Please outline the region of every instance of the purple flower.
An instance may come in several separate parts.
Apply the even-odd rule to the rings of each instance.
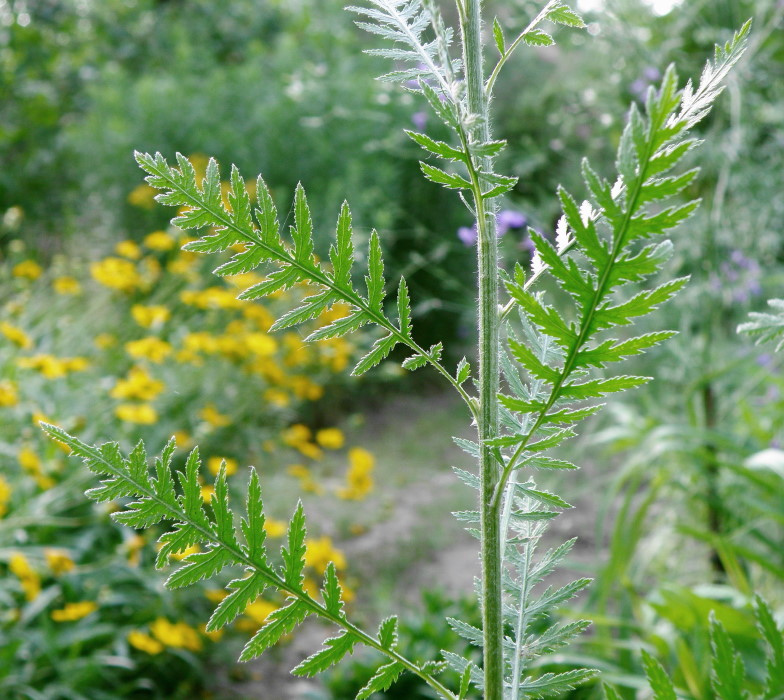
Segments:
[[[470,246],[475,245],[478,236],[476,226],[472,227],[460,227],[457,232],[457,236],[465,246]]]
[[[773,356],[769,353],[761,353],[756,359],[757,364],[762,367],[770,367],[773,362]]]
[[[411,115],[411,120],[415,127],[420,131],[424,131],[428,120],[428,116],[426,112],[422,111],[419,111]]]
[[[526,215],[517,211],[506,209],[499,212],[497,216],[497,221],[498,237],[503,236],[511,229],[524,228],[528,222]]]
[[[643,71],[643,75],[644,79],[650,82],[658,81],[661,77],[660,71],[655,67],[651,66],[647,66]]]

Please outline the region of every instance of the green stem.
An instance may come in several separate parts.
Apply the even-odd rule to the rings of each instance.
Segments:
[[[497,396],[499,389],[498,251],[496,231],[495,206],[482,197],[483,179],[480,174],[473,193],[477,222],[478,244],[479,300],[479,412],[478,430],[481,447],[480,460],[480,510],[481,526],[484,668],[485,700],[503,700],[503,660],[500,509],[490,503],[500,475],[494,450],[484,442],[498,435],[499,418]],[[481,0],[466,0],[464,21],[461,26],[462,32],[468,108],[477,121],[471,132],[474,141],[484,142],[491,140],[488,109],[484,85],[481,34]],[[481,172],[492,172],[492,162],[488,157],[480,160]]]

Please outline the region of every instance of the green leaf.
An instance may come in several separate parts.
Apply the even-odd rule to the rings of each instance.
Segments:
[[[523,41],[530,46],[552,46],[555,42],[551,35],[539,29],[533,29],[523,34]]]
[[[277,609],[270,614],[265,624],[245,646],[240,656],[240,661],[247,661],[257,657],[271,646],[278,642],[282,636],[289,633],[309,615],[310,611],[306,604],[298,599],[288,605]]]
[[[285,582],[301,592],[304,578],[303,572],[305,564],[304,557],[306,549],[305,540],[307,532],[302,502],[298,501],[295,511],[289,523],[287,539],[288,546],[280,548],[284,565],[283,570]]]
[[[235,563],[230,552],[220,546],[205,552],[201,552],[188,555],[184,560],[185,564],[173,572],[164,584],[169,588],[179,588],[191,585],[199,581],[213,577],[225,567]]]
[[[519,690],[523,693],[522,697],[541,698],[562,694],[568,691],[574,690],[577,686],[595,678],[598,672],[592,669],[579,669],[556,674],[547,673],[536,678],[527,678],[519,685]]]
[[[357,363],[352,372],[352,376],[359,376],[378,364],[387,357],[398,341],[394,335],[390,334],[379,339],[375,342],[371,350]]]
[[[501,56],[505,56],[506,50],[505,41],[502,28],[497,17],[495,17],[493,23],[493,34],[496,46]]]
[[[639,354],[676,334],[676,331],[659,331],[636,337],[620,342],[609,340],[603,342],[594,348],[583,350],[576,355],[575,367],[585,367],[592,366],[601,368],[605,367],[607,363],[616,362],[628,357]]]
[[[366,700],[374,693],[388,690],[405,668],[398,661],[393,661],[380,667],[370,679],[364,687],[360,689],[355,700]]]
[[[402,276],[399,283],[397,299],[397,304],[399,323],[399,329],[403,337],[410,338],[411,334],[411,326],[410,319],[411,311],[407,283]]]
[[[344,201],[342,205],[336,229],[336,242],[330,248],[330,259],[333,268],[332,279],[336,285],[348,291],[352,291],[351,280],[351,271],[354,261],[354,252],[352,238],[352,220],[348,203]]]
[[[586,26],[580,16],[566,5],[560,5],[549,11],[546,18],[555,23],[578,28],[583,28]]]
[[[449,160],[466,162],[466,155],[463,151],[453,147],[444,142],[435,140],[425,134],[415,132],[405,129],[405,133],[414,141],[423,148],[429,152]]]
[[[345,619],[345,614],[343,610],[342,589],[337,574],[335,566],[333,562],[328,562],[324,576],[324,583],[322,589],[322,595],[326,609],[331,614],[341,619]]]
[[[754,603],[754,609],[758,628],[768,647],[766,668],[767,672],[765,698],[772,700],[784,686],[784,632],[778,626],[770,608],[760,596],[755,596]]]
[[[391,616],[386,618],[380,623],[378,633],[378,638],[381,645],[384,649],[391,650],[396,649],[398,642],[398,620],[397,616]]]
[[[654,694],[654,700],[677,700],[677,698],[674,686],[661,664],[643,649],[641,650],[643,661],[643,666],[648,681]]]
[[[430,165],[424,162],[420,162],[420,168],[427,179],[435,183],[440,184],[452,189],[471,189],[471,183],[463,177],[456,174],[448,173],[440,169]]]
[[[329,668],[342,660],[345,655],[353,653],[353,647],[359,641],[357,637],[349,632],[343,631],[338,636],[325,640],[324,648],[304,660],[290,672],[294,675],[311,677]]]
[[[625,376],[612,377],[614,378],[592,380],[580,383],[573,382],[564,386],[560,396],[576,400],[601,397],[608,394],[636,388],[650,381],[651,377]]]
[[[312,260],[314,248],[313,243],[313,224],[304,189],[301,183],[298,183],[295,194],[294,210],[295,224],[291,229],[292,239],[294,243],[295,258],[298,262],[306,264],[312,264]]]
[[[370,310],[378,314],[382,314],[382,305],[384,297],[384,268],[381,253],[381,249],[379,237],[377,231],[374,229],[371,234],[369,243],[368,274],[365,278],[368,292],[367,302]]]
[[[455,378],[458,385],[462,385],[469,378],[471,369],[468,361],[463,357],[459,362],[457,366]]]
[[[508,344],[513,356],[529,373],[532,377],[543,380],[552,384],[556,382],[560,375],[559,370],[548,366],[542,362],[532,350],[525,344],[510,338]]]
[[[428,363],[428,357],[425,355],[420,355],[416,354],[418,355],[413,355],[405,359],[402,364],[402,367],[410,371],[413,371],[420,368],[424,366]]]
[[[235,579],[228,583],[226,587],[230,592],[217,606],[207,624],[207,631],[217,630],[230,623],[246,610],[248,606],[258,599],[262,594],[267,586],[267,581],[260,575],[252,572],[249,576],[239,579]]]
[[[241,528],[245,538],[246,545],[242,549],[254,562],[266,564],[266,551],[265,546],[266,532],[264,528],[265,520],[263,509],[262,495],[260,481],[255,467],[251,467],[246,503],[246,510],[247,516],[241,520]]]
[[[743,662],[724,627],[715,617],[711,611],[710,624],[711,646],[713,651],[712,668],[712,674],[711,678],[713,690],[721,700],[745,700],[748,696],[744,689],[746,682],[746,676]]]

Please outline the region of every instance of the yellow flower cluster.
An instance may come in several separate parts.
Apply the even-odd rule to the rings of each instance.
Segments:
[[[143,368],[138,366],[133,366],[129,371],[127,375],[124,379],[119,379],[110,394],[113,398],[127,400],[149,401],[153,400],[164,390],[165,386],[163,382],[155,379]]]
[[[146,359],[154,363],[161,363],[172,351],[171,345],[157,337],[153,336],[150,336],[126,343],[125,348],[129,355],[137,359]]]
[[[77,621],[97,610],[98,606],[94,601],[83,601],[79,602],[67,603],[64,608],[51,611],[51,619],[57,622],[64,622]]]
[[[8,510],[8,505],[11,499],[12,493],[12,488],[8,481],[0,474],[0,518],[4,517]]]
[[[0,333],[13,343],[22,349],[28,349],[32,346],[32,342],[28,335],[21,329],[6,322],[0,322]]]
[[[304,558],[306,566],[310,567],[316,571],[319,575],[323,575],[329,562],[333,562],[337,570],[342,570],[346,568],[346,560],[342,551],[333,547],[331,538],[327,536],[323,536],[319,538],[311,539],[306,540],[306,550]]]
[[[44,473],[43,466],[40,457],[30,448],[26,446],[18,452],[18,461],[23,470],[31,476],[42,490],[46,490],[54,486],[55,482],[50,476]]]
[[[132,292],[142,286],[143,280],[133,263],[125,259],[113,257],[108,257],[100,261],[91,264],[90,271],[93,278],[101,284],[109,288],[124,292]]]
[[[17,360],[17,365],[22,368],[36,370],[45,377],[51,379],[61,378],[72,372],[83,371],[89,367],[89,361],[85,357],[59,358],[50,354],[40,354],[29,357],[22,357]]]
[[[24,278],[32,281],[37,279],[43,272],[42,267],[34,261],[30,260],[25,260],[15,265],[12,269],[12,276],[19,278]]]
[[[44,553],[47,564],[54,575],[58,576],[71,571],[75,568],[75,563],[68,553],[62,550],[47,548]]]
[[[154,638],[166,647],[187,649],[193,651],[200,651],[202,647],[202,641],[197,631],[192,627],[183,622],[173,623],[163,617],[159,617],[154,622],[150,624],[150,630]]]
[[[10,556],[9,565],[9,570],[16,576],[19,581],[25,596],[28,601],[32,601],[36,599],[40,593],[41,589],[41,583],[40,578],[36,571],[32,568],[26,557],[21,552],[16,552]]]
[[[212,474],[217,476],[220,470],[222,464],[225,464],[226,475],[231,476],[237,472],[238,468],[238,464],[235,459],[224,457],[210,457],[207,461],[207,465],[209,470]]]
[[[5,380],[0,380],[0,407],[9,407],[17,405],[18,401],[18,392],[16,383],[11,380],[3,379]]]
[[[158,230],[149,234],[144,238],[143,242],[146,247],[157,252],[166,252],[171,250],[175,247],[176,243],[175,239],[165,231]]]
[[[160,305],[148,305],[134,304],[131,309],[131,313],[134,320],[141,326],[145,328],[156,327],[160,327],[171,318],[171,312],[167,307]]]
[[[140,404],[120,404],[115,409],[115,415],[123,422],[146,425],[151,425],[156,423],[158,419],[158,413],[150,404],[146,403]]]
[[[53,288],[56,293],[62,296],[76,295],[81,292],[81,283],[76,278],[69,276],[61,276],[53,280]]]
[[[349,450],[349,468],[346,476],[347,486],[338,491],[339,497],[349,500],[360,500],[364,498],[372,491],[374,483],[371,475],[375,465],[375,458],[370,452],[360,447],[354,447]]]

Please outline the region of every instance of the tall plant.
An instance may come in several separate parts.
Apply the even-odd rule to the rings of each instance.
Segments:
[[[43,428],[105,479],[87,494],[95,500],[132,499],[114,519],[133,528],[147,528],[165,519],[174,523],[161,537],[157,565],[198,543],[205,551],[188,555],[166,583],[172,587],[188,586],[234,565],[245,573],[228,584],[229,593],[210,618],[208,631],[229,624],[268,587],[289,598],[245,646],[240,659],[253,659],[312,614],[333,623],[339,632],[292,671],[308,677],[335,664],[360,643],[377,650],[385,660],[357,697],[362,699],[389,687],[404,670],[420,676],[440,698],[463,699],[473,685],[489,700],[541,697],[569,689],[595,675],[590,668],[538,675],[530,667],[534,659],[564,645],[589,624],[584,620],[542,628],[541,619],[588,584],[587,578],[539,592],[536,587],[569,551],[572,541],[540,554],[536,550],[547,522],[569,506],[561,497],[537,487],[531,475],[537,469],[568,470],[576,467],[549,452],[574,434],[574,425],[600,408],[595,399],[644,384],[650,378],[591,373],[647,350],[672,335],[669,330],[633,336],[619,331],[673,296],[688,280],[674,279],[652,287],[644,283],[662,268],[673,246],[664,236],[693,213],[698,201],[662,203],[688,190],[698,171],[669,174],[698,143],[686,133],[707,114],[727,74],[743,53],[749,22],[715,53],[696,84],[679,89],[675,67],[668,67],[658,90],[650,89],[643,112],[633,105],[617,151],[617,173],[608,181],[583,161],[582,170],[588,193],[582,204],[562,188],[558,193],[563,211],[554,239],[529,229],[536,250],[530,271],[518,264],[510,277],[499,270],[496,228],[497,201],[514,187],[517,179],[496,171],[495,158],[507,144],[492,137],[491,101],[499,75],[519,46],[550,46],[555,40],[542,28],[546,23],[581,28],[584,21],[561,0],[549,0],[525,28],[515,30],[510,41],[496,18],[491,27],[497,56],[491,70],[486,71],[481,0],[457,0],[460,57],[454,55],[455,32],[445,24],[434,0],[368,0],[368,6],[349,8],[360,16],[359,26],[392,42],[392,47],[371,50],[393,60],[397,67],[381,79],[400,82],[427,102],[453,135],[449,143],[415,131],[407,134],[429,154],[445,161],[443,167],[421,162],[425,177],[457,192],[476,220],[478,244],[478,369],[474,375],[465,357],[453,372],[441,362],[442,343],[424,349],[414,339],[408,285],[399,279],[394,302],[388,303],[381,240],[376,230],[370,236],[363,287],[358,284],[349,205],[342,205],[328,262],[314,256],[313,226],[305,192],[298,186],[294,198],[294,223],[284,236],[269,189],[259,175],[253,201],[237,168],[232,168],[230,192],[223,202],[217,163],[212,159],[201,183],[191,163],[178,153],[174,167],[161,155],[136,154],[160,202],[180,209],[172,224],[208,232],[185,248],[200,253],[240,250],[215,273],[230,276],[268,265],[267,279],[239,295],[250,301],[304,282],[313,292],[272,326],[273,331],[306,322],[338,302],[349,305],[350,313],[307,337],[314,342],[373,326],[381,331],[371,350],[357,362],[352,374],[361,375],[385,359],[400,344],[410,353],[402,367],[412,371],[429,364],[460,396],[477,428],[477,440],[457,440],[478,465],[478,472],[457,470],[459,478],[478,492],[477,509],[456,514],[481,542],[482,573],[478,588],[482,612],[482,630],[457,619],[449,622],[457,632],[484,651],[482,665],[445,651],[441,660],[408,658],[399,643],[396,616],[385,619],[373,634],[348,619],[335,566],[327,567],[320,596],[304,589],[305,516],[300,503],[291,518],[279,561],[272,561],[265,547],[263,502],[259,476],[251,467],[244,514],[237,525],[230,507],[225,468],[217,476],[210,509],[204,507],[199,483],[200,457],[194,449],[182,471],[172,473],[173,440],[162,450],[151,476],[142,443],[125,457],[115,442],[93,447],[49,424]],[[534,286],[546,274],[566,295],[567,303],[557,311]],[[449,667],[461,678],[453,685],[441,675]]]

